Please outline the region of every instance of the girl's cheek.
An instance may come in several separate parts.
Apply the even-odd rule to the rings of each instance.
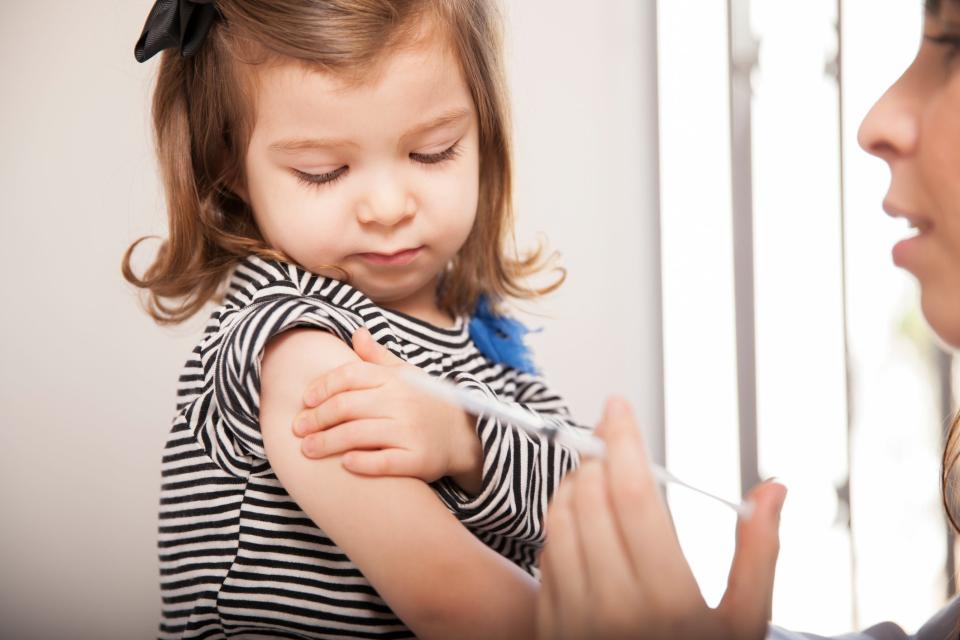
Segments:
[[[475,199],[479,188],[479,165],[474,159],[472,162],[465,161],[452,178],[449,187],[458,193],[461,199]]]

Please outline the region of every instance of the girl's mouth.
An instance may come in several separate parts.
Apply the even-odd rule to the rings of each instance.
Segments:
[[[358,256],[367,261],[378,265],[401,266],[409,264],[415,260],[421,251],[423,246],[402,250],[389,254],[368,252],[357,254]]]

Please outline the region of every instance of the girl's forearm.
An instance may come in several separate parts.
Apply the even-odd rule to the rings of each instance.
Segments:
[[[411,624],[419,637],[426,640],[453,638],[484,640],[495,638],[526,640],[535,636],[535,605],[539,587],[538,582],[511,562],[485,548],[485,553],[469,554],[453,567],[432,566],[439,574],[431,576],[428,569],[420,579],[433,582],[437,591],[436,597],[422,600],[424,609],[417,614],[418,624]]]

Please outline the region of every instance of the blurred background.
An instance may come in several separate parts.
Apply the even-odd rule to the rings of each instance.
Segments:
[[[897,0],[701,0],[681,3],[664,0],[505,0],[515,131],[520,245],[546,238],[570,270],[567,285],[542,303],[522,305],[516,312],[540,331],[532,340],[540,364],[582,423],[595,423],[606,395],[620,392],[634,402],[656,456],[684,479],[733,498],[760,479],[775,475],[788,486],[773,621],[790,628],[832,635],[888,618],[912,631],[955,591],[953,542],[940,507],[938,473],[943,430],[954,407],[951,357],[938,349],[919,312],[915,284],[892,266],[889,251],[908,231],[879,208],[889,180],[885,166],[856,147],[856,128],[872,103],[907,66],[919,41],[922,3]],[[160,607],[155,542],[160,455],[173,411],[177,373],[200,332],[203,317],[173,329],[154,326],[119,273],[120,257],[132,239],[165,230],[164,207],[151,146],[149,97],[156,64],[136,64],[131,51],[152,3],[144,0],[0,2],[0,223],[3,315],[0,356],[0,638],[150,638],[155,632]],[[733,516],[692,494],[669,492],[680,539],[709,603],[719,601],[733,549]]]

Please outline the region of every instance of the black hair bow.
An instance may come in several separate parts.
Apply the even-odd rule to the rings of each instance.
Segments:
[[[135,46],[135,57],[138,62],[144,62],[162,50],[172,47],[178,47],[182,57],[189,57],[196,54],[212,24],[219,14],[212,0],[157,0],[150,11],[142,32]]]

